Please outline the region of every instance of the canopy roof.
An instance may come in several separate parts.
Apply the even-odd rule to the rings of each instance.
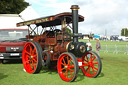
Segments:
[[[63,12],[65,13],[61,13],[56,15],[44,17],[39,18],[27,21],[18,23],[17,24],[18,28],[19,26],[23,26],[28,25],[28,26],[32,24],[36,24],[38,26],[42,25],[40,26],[44,27],[48,27],[52,26],[61,25],[61,19],[66,18],[66,22],[69,23],[72,21],[72,13],[68,12]],[[84,17],[80,15],[79,16],[79,22],[84,21]]]

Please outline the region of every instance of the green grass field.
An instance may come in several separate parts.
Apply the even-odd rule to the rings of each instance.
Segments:
[[[100,41],[101,45],[101,50],[99,50],[105,52],[106,50],[106,44],[107,46],[107,50],[108,52],[112,52],[112,53],[116,51],[118,51],[118,53],[123,53],[123,55],[126,51],[128,55],[128,42],[126,42],[120,41],[122,42],[114,41]],[[96,40],[90,40],[91,43],[94,51],[96,50]],[[86,40],[81,39],[78,41],[87,42],[87,40]],[[116,44],[117,47],[115,47]]]
[[[73,82],[66,82],[60,79],[59,74],[58,75],[57,71],[46,69],[48,68],[42,68],[41,72],[38,74],[29,74],[23,71],[23,67],[22,63],[18,63],[8,62],[4,64],[0,64],[0,85],[128,85],[128,55],[121,54],[117,54],[109,53],[100,52],[102,64],[102,70],[100,75],[96,78],[89,78],[83,75],[83,74],[80,69],[79,72],[77,79]],[[94,43],[95,43],[95,41],[91,42]],[[125,42],[120,42],[123,43]]]

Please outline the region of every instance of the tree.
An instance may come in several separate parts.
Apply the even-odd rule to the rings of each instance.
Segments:
[[[28,6],[29,6],[29,3],[24,1],[25,0],[0,0],[0,14],[18,14],[22,11]]]
[[[124,29],[122,29],[121,32],[121,36],[124,36]]]
[[[126,28],[122,28],[121,32],[121,36],[128,36],[128,29]]]

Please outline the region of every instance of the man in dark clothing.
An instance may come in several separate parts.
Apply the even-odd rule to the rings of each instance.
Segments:
[[[99,38],[96,38],[97,43],[96,46],[96,51],[99,56],[99,51],[101,48],[100,41],[99,43]]]

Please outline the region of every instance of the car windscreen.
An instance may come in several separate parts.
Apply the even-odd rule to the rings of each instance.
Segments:
[[[28,31],[26,30],[0,30],[0,41],[9,40],[18,40],[22,38],[26,38],[25,37],[28,33]]]

